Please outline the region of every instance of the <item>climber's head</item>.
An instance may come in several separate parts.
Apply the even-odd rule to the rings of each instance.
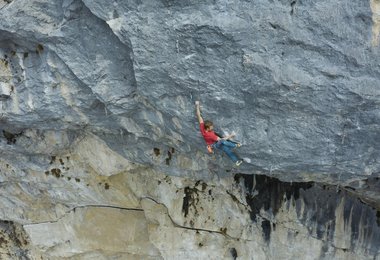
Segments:
[[[204,122],[204,124],[205,130],[208,131],[212,131],[213,129],[213,123],[211,121],[207,120]]]

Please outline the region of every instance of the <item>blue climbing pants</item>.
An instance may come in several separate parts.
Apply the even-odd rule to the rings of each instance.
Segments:
[[[227,140],[219,140],[219,141],[213,144],[212,146],[217,149],[224,151],[231,160],[232,160],[235,164],[238,160],[237,156],[233,153],[231,149],[234,148],[236,148],[237,144],[229,141]]]

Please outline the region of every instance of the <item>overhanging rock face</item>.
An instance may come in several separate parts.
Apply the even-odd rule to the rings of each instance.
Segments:
[[[379,237],[377,232],[380,203],[380,48],[380,3],[376,0],[355,0],[345,3],[331,0],[317,1],[275,1],[269,0],[247,1],[176,1],[32,0],[0,0],[0,118],[1,126],[0,151],[1,181],[5,187],[1,194],[1,219],[20,225],[33,225],[26,229],[38,249],[35,253],[51,257],[72,256],[85,253],[89,257],[110,257],[107,252],[92,252],[97,245],[94,241],[78,246],[73,254],[58,238],[56,250],[39,250],[56,244],[38,239],[43,223],[54,222],[56,230],[60,230],[60,223],[76,225],[91,212],[107,210],[105,206],[137,210],[137,213],[116,212],[115,219],[132,219],[144,214],[144,236],[151,238],[149,243],[142,245],[129,237],[119,236],[124,241],[134,241],[128,250],[115,249],[121,256],[172,257],[163,253],[166,249],[158,234],[162,227],[169,234],[182,227],[206,230],[200,214],[185,223],[175,216],[183,210],[183,205],[172,205],[170,199],[162,195],[167,191],[152,184],[164,180],[145,177],[133,181],[136,185],[127,188],[113,180],[127,176],[164,173],[178,180],[170,189],[176,187],[191,201],[194,183],[185,191],[187,181],[203,180],[219,187],[221,194],[226,190],[236,198],[226,206],[229,213],[242,206],[241,224],[255,222],[250,218],[255,211],[264,222],[257,222],[264,233],[262,245],[279,245],[285,236],[267,240],[275,224],[280,227],[273,211],[291,205],[275,195],[260,189],[238,198],[236,192],[245,185],[235,186],[233,176],[266,175],[279,178],[287,183],[298,182],[307,190],[303,204],[311,207],[310,192],[331,197],[323,210],[301,211],[299,201],[289,213],[293,220],[300,218],[305,232],[318,242],[313,250],[322,250],[329,257],[333,246],[344,256],[356,248],[363,249],[358,257],[377,256],[379,248],[364,227],[366,223],[373,228],[373,237]],[[195,100],[200,100],[203,117],[213,121],[218,132],[230,133],[234,130],[243,145],[237,152],[246,161],[238,169],[221,153],[208,157],[197,123],[194,106]],[[237,245],[235,239],[245,238],[247,244],[251,242],[249,223],[239,234],[230,232],[224,220],[212,228],[215,243],[226,250],[216,255],[233,257],[253,245]],[[148,196],[135,187],[150,186],[154,194]],[[209,252],[201,240],[196,247],[201,252]],[[259,256],[275,256],[275,252],[262,250]],[[349,223],[360,218],[361,224],[347,229]],[[146,196],[156,203],[146,208]],[[346,193],[360,199],[360,203],[346,197]],[[147,227],[153,223],[159,226],[154,232]],[[323,184],[344,195],[323,189]],[[214,210],[209,204],[203,216]],[[274,200],[273,204],[265,204],[263,200]],[[215,257],[206,253],[196,257]],[[310,220],[303,212],[312,212]],[[328,220],[317,217],[326,213]],[[270,213],[261,215],[262,208]],[[332,242],[317,244],[324,239]],[[307,187],[311,181],[317,186]],[[186,240],[193,238],[186,232]],[[74,228],[80,235],[83,230]],[[75,213],[74,208],[84,209]]]
[[[170,168],[189,169],[185,159],[199,162],[198,166],[191,165],[190,170],[207,171],[209,167],[203,155],[203,142],[198,133],[193,104],[196,99],[201,100],[204,117],[213,120],[219,132],[235,132],[244,145],[240,152],[241,156],[249,159],[244,171],[258,170],[273,174],[293,173],[290,178],[305,179],[304,172],[312,179],[322,178],[340,181],[360,176],[365,177],[379,172],[379,97],[379,51],[377,43],[378,2],[355,1],[345,5],[329,1],[316,3],[255,1],[188,2],[180,3],[156,1],[152,3],[87,1],[24,2],[20,0],[3,5],[1,25],[2,87],[8,100],[2,100],[4,125],[12,128],[65,129],[86,129],[97,133],[123,155],[131,160],[166,168],[165,160],[152,160],[154,145],[164,145],[174,148],[184,156],[170,160]],[[139,143],[138,147],[130,147],[129,152],[124,150],[124,144]]]
[[[217,3],[205,2],[176,4],[169,2],[164,3],[103,5],[92,1],[84,1],[91,11],[106,22],[121,41],[131,44],[134,54],[134,70],[139,92],[148,98],[163,115],[164,120],[155,122],[181,134],[183,142],[187,143],[194,130],[192,101],[199,99],[203,102],[204,116],[215,121],[218,128],[227,131],[235,130],[245,146],[242,153],[253,161],[253,165],[265,170],[317,173],[336,173],[370,175],[379,171],[379,165],[376,159],[380,155],[374,145],[379,142],[379,88],[379,54],[378,47],[372,44],[371,39],[378,37],[370,32],[372,28],[370,3],[355,1],[347,5],[327,1],[316,3],[291,2],[285,1],[276,2],[258,1],[250,3],[221,1]],[[179,118],[181,122],[180,127],[168,121],[166,117]]]

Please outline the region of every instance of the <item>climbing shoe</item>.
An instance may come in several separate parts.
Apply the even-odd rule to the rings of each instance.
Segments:
[[[238,148],[242,146],[241,143],[236,143],[236,146],[231,149],[235,149]]]
[[[235,165],[236,163],[236,166],[240,166],[242,164],[243,160],[239,159],[241,160],[236,161]]]

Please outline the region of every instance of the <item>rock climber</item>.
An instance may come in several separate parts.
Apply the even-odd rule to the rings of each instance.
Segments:
[[[200,130],[203,137],[207,145],[207,148],[210,153],[213,153],[213,148],[215,148],[224,151],[230,159],[234,162],[237,167],[244,161],[239,159],[231,149],[239,147],[242,145],[240,143],[236,143],[229,140],[235,136],[235,134],[228,135],[224,137],[218,136],[213,130],[213,123],[209,120],[204,121],[201,115],[200,108],[200,101],[195,101],[196,110],[196,114],[200,125]]]

